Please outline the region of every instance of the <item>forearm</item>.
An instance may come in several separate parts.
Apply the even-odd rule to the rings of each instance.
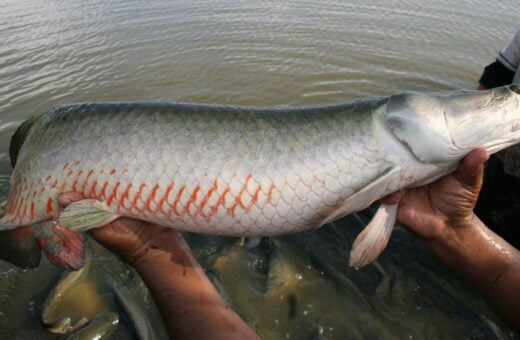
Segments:
[[[429,241],[429,245],[433,252],[453,270],[473,284],[483,295],[490,306],[513,328],[520,329],[520,252],[489,229],[477,218],[474,214],[467,222],[467,226],[459,228],[447,228],[443,235]]]
[[[177,339],[202,339],[210,337],[214,339],[230,339],[257,338],[257,336],[251,329],[226,303],[218,293],[192,255],[187,244],[178,234],[172,233],[170,238],[158,240],[156,245],[148,249],[144,255],[135,260],[133,264],[148,287],[161,314],[171,337]]]

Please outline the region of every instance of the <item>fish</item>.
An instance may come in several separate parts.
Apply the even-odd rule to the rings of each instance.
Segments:
[[[47,297],[43,305],[41,320],[50,333],[63,334],[69,333],[81,328],[97,315],[109,312],[109,306],[101,297],[102,295],[96,281],[97,277],[92,273],[94,264],[92,258],[92,253],[89,253],[83,266],[78,271],[68,272],[52,290]]]
[[[119,323],[120,316],[125,329],[131,330],[140,339],[169,339],[161,318],[146,287],[136,272],[120,261],[114,261],[114,255],[91,239],[87,238],[85,263],[79,270],[66,273],[47,296],[43,304],[41,315],[41,321],[49,332],[60,335],[67,335],[71,338],[80,338],[79,334],[104,333],[111,333]],[[100,338],[92,335],[89,339],[94,338]]]
[[[61,338],[65,340],[86,340],[95,339],[97,340],[110,339],[110,337],[116,330],[119,323],[119,316],[115,313],[108,313],[106,314],[102,314],[97,316],[91,320],[84,326],[73,333],[72,334],[68,334]]]
[[[155,102],[82,103],[57,106],[22,123],[11,139],[10,156],[14,168],[10,181],[10,190],[4,215],[0,220],[0,231],[32,225],[33,230],[47,230],[47,256],[58,258],[73,268],[82,262],[74,255],[82,250],[78,245],[53,247],[52,238],[65,230],[76,233],[103,226],[120,217],[130,217],[183,231],[226,236],[272,236],[317,228],[353,212],[359,211],[390,194],[429,183],[455,170],[459,162],[473,149],[479,147],[493,153],[520,141],[520,87],[512,85],[485,91],[451,91],[432,93],[407,92],[328,105],[297,108],[278,107],[266,108]],[[349,262],[350,266],[361,267],[373,261],[385,248],[396,220],[398,204],[381,204],[373,218],[354,243]],[[59,206],[58,195],[69,191],[80,192],[86,198],[63,208]],[[68,235],[60,238],[62,244],[72,236]],[[68,250],[71,260],[63,260]]]

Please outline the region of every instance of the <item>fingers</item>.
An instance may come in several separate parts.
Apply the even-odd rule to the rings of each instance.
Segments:
[[[80,201],[80,200],[84,199],[84,196],[77,192],[65,192],[67,193],[63,193],[58,196],[58,201],[61,206],[66,206],[74,202]]]
[[[479,190],[482,183],[483,171],[483,166],[485,162],[489,159],[489,153],[484,149],[475,149],[468,154],[462,161],[455,175],[462,185],[467,188],[473,190]]]

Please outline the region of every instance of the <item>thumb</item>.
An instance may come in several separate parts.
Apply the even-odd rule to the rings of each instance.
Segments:
[[[58,201],[60,205],[65,207],[66,206],[70,205],[70,204],[84,199],[83,195],[77,192],[64,192],[66,193],[61,193],[58,197]]]
[[[460,183],[464,187],[468,190],[478,193],[480,191],[482,184],[484,163],[489,159],[489,153],[484,149],[480,148],[472,151],[463,159],[458,168],[455,174],[455,176]]]

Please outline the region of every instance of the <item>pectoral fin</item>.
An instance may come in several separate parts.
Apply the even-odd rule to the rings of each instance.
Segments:
[[[394,166],[389,168],[378,177],[373,180],[370,184],[364,187],[344,201],[342,205],[337,208],[323,220],[320,226],[322,226],[348,214],[353,212],[362,210],[369,206],[372,203],[379,199],[384,195],[387,188],[387,183],[391,182],[399,173],[402,168],[398,166]]]
[[[349,261],[349,266],[354,267],[362,267],[370,263],[380,255],[386,246],[388,242],[396,220],[398,204],[389,205],[381,204],[381,205],[370,222],[358,236],[353,244]]]
[[[85,199],[68,205],[60,215],[58,221],[59,224],[73,231],[78,232],[94,228],[100,227],[109,223],[118,218],[119,216],[104,202],[92,199]]]

